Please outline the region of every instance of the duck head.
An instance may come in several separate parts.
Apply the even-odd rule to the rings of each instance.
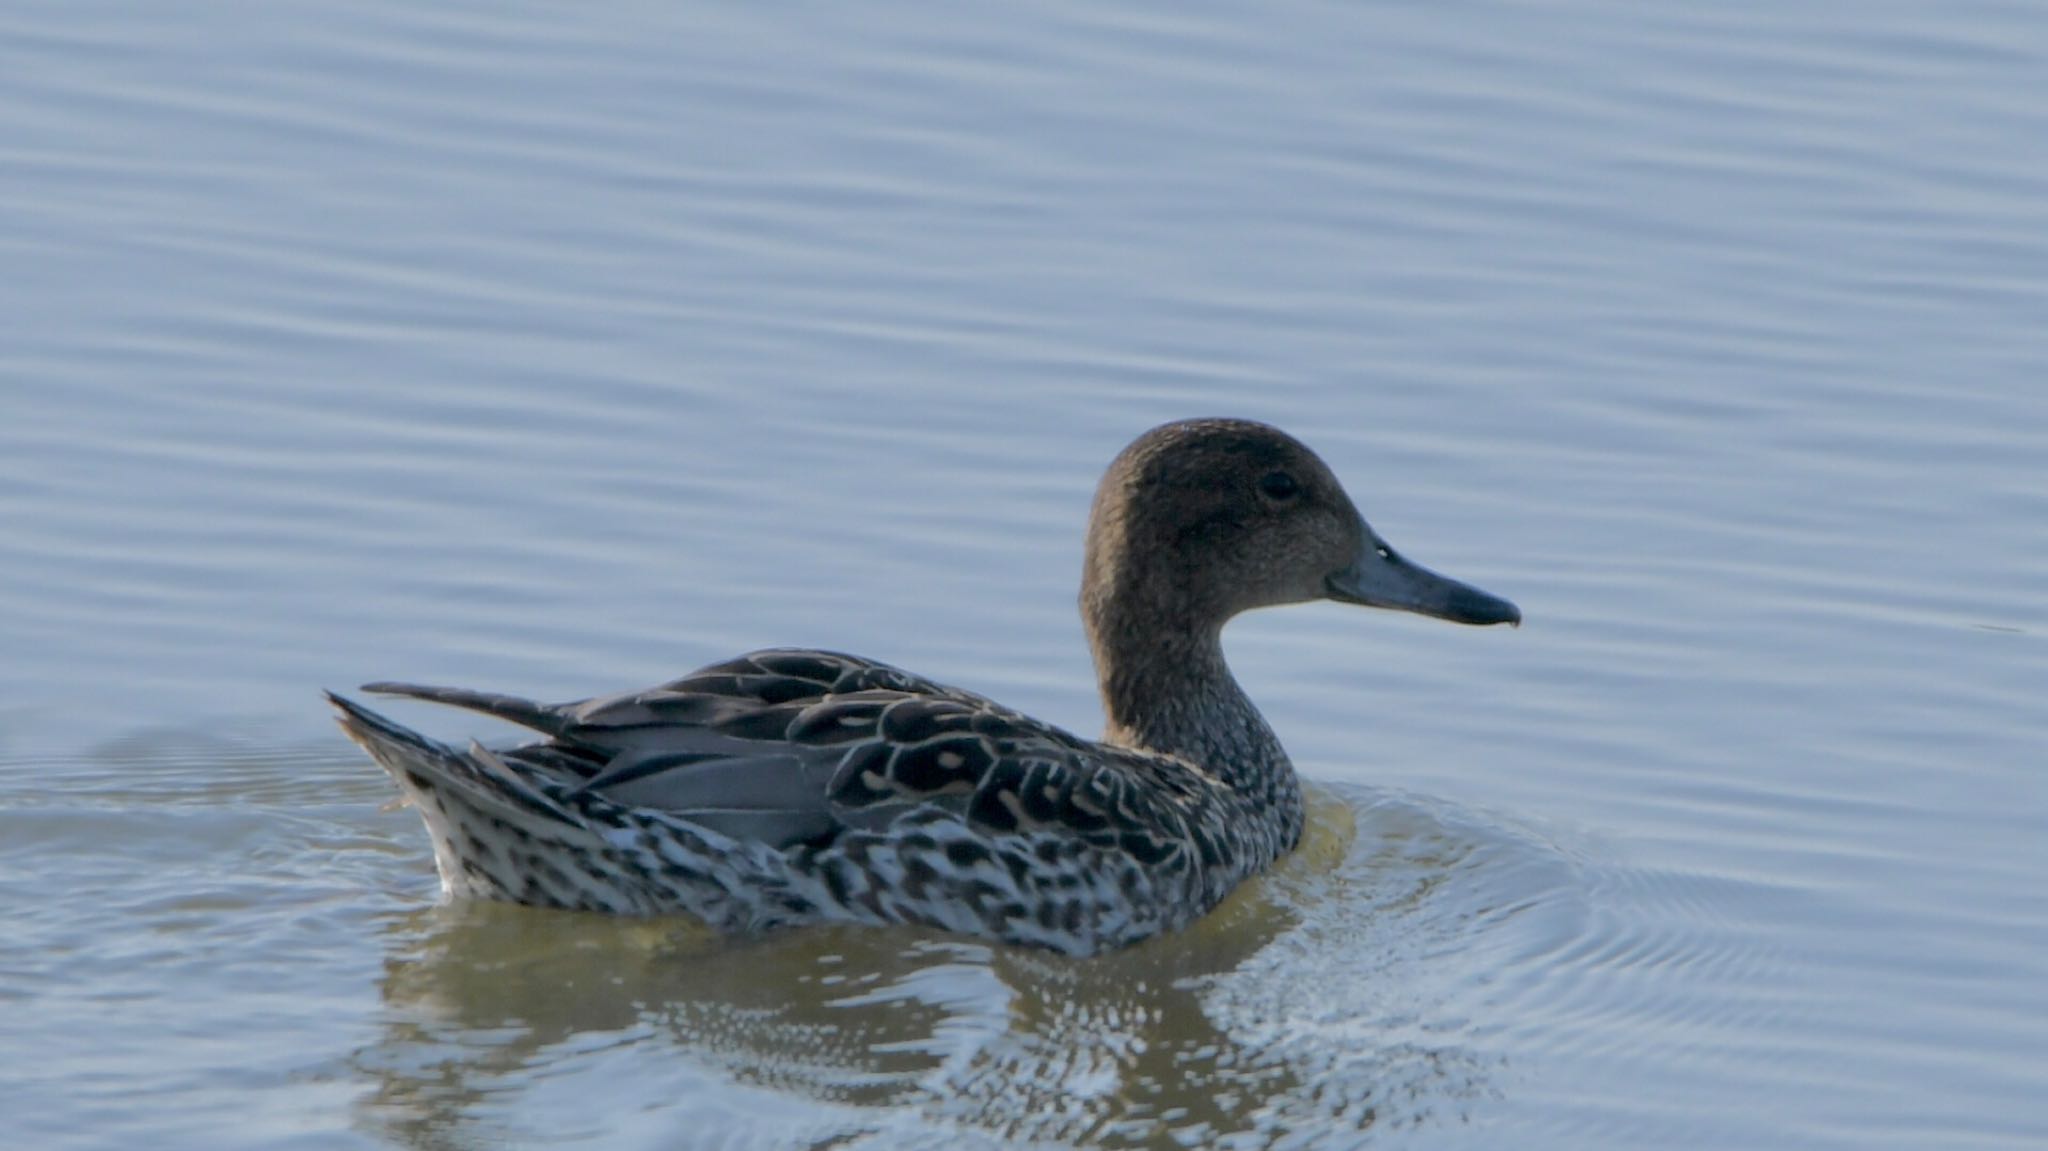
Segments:
[[[1244,610],[1321,599],[1405,611],[1471,625],[1520,624],[1520,612],[1510,602],[1407,561],[1368,525],[1327,465],[1303,444],[1272,426],[1245,420],[1203,419],[1168,423],[1141,436],[1116,457],[1098,487],[1091,515],[1080,598],[1095,643],[1135,640],[1133,633],[1165,629],[1214,638],[1228,619]]]

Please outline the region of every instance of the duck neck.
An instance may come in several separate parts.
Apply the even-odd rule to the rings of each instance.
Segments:
[[[1300,811],[1299,789],[1292,766],[1276,735],[1238,684],[1225,662],[1220,642],[1221,624],[1162,627],[1155,619],[1141,629],[1128,626],[1111,610],[1090,613],[1090,637],[1107,718],[1104,742],[1170,754],[1191,761],[1224,780],[1246,798],[1287,811]]]

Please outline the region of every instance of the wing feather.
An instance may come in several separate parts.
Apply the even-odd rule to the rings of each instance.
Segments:
[[[915,808],[940,807],[991,832],[1056,828],[1101,846],[1170,851],[1191,813],[1175,810],[1187,765],[1163,756],[1094,744],[970,694],[856,656],[796,649],[774,649],[712,665],[655,688],[556,706],[461,689],[378,683],[369,689],[469,708],[542,731],[548,741],[500,753],[506,763],[556,781],[561,803],[584,797],[667,812],[730,836],[786,847],[856,829],[877,829]]]

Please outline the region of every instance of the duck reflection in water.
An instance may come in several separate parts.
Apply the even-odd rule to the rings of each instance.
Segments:
[[[429,909],[394,921],[384,989],[387,1034],[355,1059],[377,1088],[361,1105],[361,1120],[383,1137],[419,1149],[487,1146],[511,1135],[494,1116],[554,1114],[559,1108],[518,1105],[562,1077],[603,1083],[616,1073],[660,1076],[662,1105],[631,1094],[629,1103],[686,1132],[748,1114],[747,1128],[725,1133],[761,1140],[764,1125],[789,1124],[791,1146],[837,1146],[874,1135],[881,1147],[914,1134],[1108,1146],[1181,1146],[1235,1136],[1262,1146],[1277,1124],[1312,1122],[1363,1134],[1389,1113],[1419,1114],[1484,1091],[1489,1071],[1449,1029],[1436,1046],[1416,1047],[1403,1028],[1383,1042],[1297,1045],[1287,1024],[1216,1007],[1220,983],[1281,936],[1309,937],[1309,963],[1363,982],[1384,977],[1390,1018],[1427,1009],[1402,997],[1403,976],[1375,972],[1374,951],[1387,939],[1423,933],[1415,919],[1470,848],[1431,829],[1387,821],[1353,843],[1354,802],[1311,788],[1303,848],[1189,929],[1089,960],[981,943],[917,928],[824,927],[762,936],[723,937],[676,921],[567,916],[484,902]],[[571,1116],[564,1131],[592,1130]]]

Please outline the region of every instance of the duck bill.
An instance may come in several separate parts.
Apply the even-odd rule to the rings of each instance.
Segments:
[[[1410,612],[1469,625],[1520,624],[1522,615],[1513,603],[1409,562],[1368,531],[1365,545],[1352,564],[1326,578],[1328,598],[1341,602]]]

